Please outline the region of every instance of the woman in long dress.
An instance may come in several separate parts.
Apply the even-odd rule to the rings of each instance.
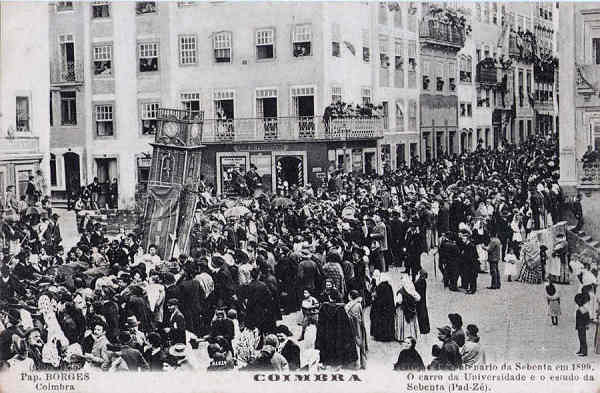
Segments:
[[[428,334],[430,331],[430,325],[428,313],[426,297],[427,285],[427,281],[428,273],[423,269],[421,269],[418,274],[416,280],[414,284],[416,291],[420,296],[420,300],[417,301],[417,305],[416,307],[419,330],[421,334]]]
[[[402,342],[408,337],[418,338],[417,323],[417,304],[421,299],[420,295],[418,294],[412,281],[408,274],[402,274],[401,279],[401,288],[397,291],[396,296],[395,334],[395,340]]]
[[[394,324],[395,312],[394,294],[391,286],[388,281],[387,276],[383,273],[381,273],[375,289],[375,294],[371,308],[370,315],[371,322],[370,333],[374,340],[386,342],[395,340],[395,328]],[[374,271],[374,276],[378,275]]]
[[[536,232],[531,232],[526,243],[524,243],[521,254],[522,266],[518,280],[525,283],[536,284],[540,284],[542,281],[542,268],[540,256],[540,243]]]
[[[561,284],[569,284],[569,271],[567,258],[568,244],[563,233],[557,234],[556,242],[552,251],[550,263],[548,267],[548,272],[553,282]]]

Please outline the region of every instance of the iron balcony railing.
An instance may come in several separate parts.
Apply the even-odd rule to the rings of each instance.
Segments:
[[[378,138],[383,137],[384,122],[382,118],[333,118],[325,122],[322,117],[310,116],[301,116],[297,117],[255,118],[243,118],[222,120],[218,119],[205,119],[202,128],[202,143],[235,142],[291,141],[332,140],[345,140]]]
[[[427,42],[463,48],[465,41],[465,29],[462,27],[454,25],[450,23],[432,19],[424,19],[420,25],[419,35],[421,40]]]
[[[51,81],[52,84],[80,84],[84,82],[84,72],[82,63],[78,62],[69,62],[65,63],[57,63],[52,66]]]

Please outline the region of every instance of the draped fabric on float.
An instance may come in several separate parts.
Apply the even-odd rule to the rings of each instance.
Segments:
[[[159,250],[159,255],[170,255],[177,232],[178,225],[179,205],[179,201],[182,189],[179,185],[163,187],[151,187],[148,191],[148,210],[146,216],[145,228],[147,228],[147,244],[156,244]]]

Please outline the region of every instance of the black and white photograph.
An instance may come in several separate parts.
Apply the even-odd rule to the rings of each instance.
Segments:
[[[515,391],[600,392],[600,296],[598,292],[600,251],[600,2],[503,1],[24,1],[0,1],[0,392],[115,392],[109,381],[121,381],[116,389],[130,392],[273,391],[322,391],[509,392]]]

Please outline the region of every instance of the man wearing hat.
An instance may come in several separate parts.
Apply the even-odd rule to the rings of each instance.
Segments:
[[[168,316],[165,320],[166,326],[164,330],[169,336],[173,343],[181,343],[186,344],[186,321],[184,316],[179,309],[179,300],[176,298],[172,298],[167,301]]]
[[[286,325],[278,325],[275,330],[276,335],[278,340],[278,351],[287,361],[290,371],[296,370],[300,368],[300,347],[294,342],[289,338],[294,335]]]
[[[0,361],[6,361],[13,357],[15,354],[12,347],[13,339],[13,335],[22,336],[23,334],[21,327],[20,329],[21,317],[19,311],[16,309],[9,309],[3,312],[3,318],[2,322],[6,329],[0,333]]]
[[[124,331],[119,334],[118,340],[118,344],[111,346],[109,344],[109,350],[113,349],[115,352],[119,352],[121,356],[128,366],[129,371],[135,371],[148,370],[149,366],[139,350],[134,348],[136,344],[133,337],[126,331]]]
[[[127,317],[126,323],[126,327],[131,337],[131,343],[133,347],[137,349],[141,352],[143,352],[145,345],[146,347],[147,342],[145,334],[139,330],[139,322],[135,315],[130,315],[132,316]]]

